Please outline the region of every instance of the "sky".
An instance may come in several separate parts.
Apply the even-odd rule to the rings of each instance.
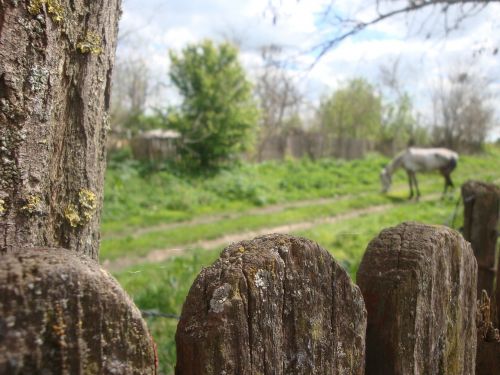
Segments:
[[[240,59],[251,77],[257,73],[262,64],[260,49],[270,43],[282,46],[286,59],[293,62],[289,69],[310,104],[317,105],[322,96],[327,95],[350,79],[361,76],[376,85],[380,80],[380,67],[398,63],[398,75],[403,88],[412,96],[417,109],[424,118],[430,118],[432,88],[439,84],[452,70],[469,68],[490,81],[495,103],[500,100],[500,53],[495,55],[491,52],[500,44],[500,22],[495,21],[495,15],[500,14],[500,4],[491,4],[475,16],[464,21],[459,29],[447,34],[444,31],[446,21],[439,12],[429,9],[416,13],[394,17],[372,26],[335,46],[317,61],[318,51],[313,48],[341,31],[332,21],[332,13],[368,21],[376,14],[375,0],[340,0],[334,2],[329,17],[325,17],[325,8],[332,4],[331,0],[124,0],[117,54],[118,61],[130,58],[139,58],[145,61],[155,82],[162,88],[153,99],[152,104],[176,100],[175,92],[168,81],[168,49],[179,51],[189,43],[195,43],[204,39],[237,41],[240,46]],[[500,138],[500,127],[489,134],[492,139]],[[270,3],[278,9],[277,18],[270,8]],[[453,19],[455,10],[450,10],[449,19]]]

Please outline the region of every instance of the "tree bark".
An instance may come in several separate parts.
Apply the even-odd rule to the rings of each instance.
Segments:
[[[425,374],[474,375],[476,353],[476,298],[477,264],[469,243],[464,240],[460,234],[447,228],[413,223],[404,223],[396,227],[384,230],[369,244],[358,271],[357,280],[363,295],[368,313],[366,371],[367,375]]]
[[[99,214],[102,203],[103,176],[105,167],[105,141],[108,124],[107,114],[109,103],[111,73],[114,57],[120,0],[91,1],[87,0],[40,0],[14,1],[0,0],[0,243],[0,248],[64,247],[97,259],[99,242]]]
[[[111,78],[121,0],[0,0],[0,374],[154,374],[156,370],[154,345],[138,310],[113,278],[98,266],[99,226],[105,164],[105,147]]]
[[[366,310],[358,287],[353,284],[345,271],[339,266],[328,252],[315,243],[302,238],[274,234],[231,245],[225,249],[216,263],[202,271],[191,288],[184,306],[176,334],[177,352],[176,374],[227,374],[249,375],[258,374],[272,375],[315,374],[364,374],[364,339],[366,324]]]
[[[496,185],[475,181],[467,181],[461,188],[464,207],[464,225],[463,230],[464,238],[470,242],[478,263],[478,296],[484,289],[490,297],[494,294],[495,262],[497,248],[498,229],[500,209],[500,189]]]

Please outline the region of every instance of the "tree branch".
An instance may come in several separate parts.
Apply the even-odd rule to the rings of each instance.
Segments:
[[[447,33],[458,28],[460,24],[467,18],[475,15],[486,7],[489,3],[498,3],[500,0],[409,0],[406,5],[386,12],[381,12],[380,7],[380,0],[376,0],[377,16],[369,21],[365,22],[345,18],[335,15],[337,25],[348,26],[348,31],[344,32],[339,35],[313,47],[312,51],[319,50],[319,54],[311,65],[311,68],[331,49],[346,39],[358,33],[371,26],[398,15],[416,12],[425,8],[434,7],[439,7],[441,12],[446,15],[451,8],[455,6],[462,6],[462,14],[454,21],[452,26],[448,26],[448,19],[445,26]],[[468,4],[472,5],[472,8],[464,11],[463,6]],[[325,16],[332,12],[331,6],[324,13]]]

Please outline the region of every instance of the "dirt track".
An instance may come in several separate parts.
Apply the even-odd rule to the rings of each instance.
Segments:
[[[396,204],[385,204],[353,210],[346,213],[333,216],[320,218],[316,220],[296,223],[279,226],[262,228],[258,230],[237,233],[224,236],[211,240],[200,241],[181,246],[153,250],[144,256],[138,257],[125,257],[116,259],[111,261],[107,260],[102,263],[103,267],[111,272],[118,271],[124,268],[146,262],[160,262],[174,256],[181,255],[186,251],[193,248],[199,248],[207,250],[225,246],[231,243],[253,238],[268,233],[288,233],[296,231],[308,229],[321,224],[331,224],[343,220],[350,219],[364,215],[374,213],[380,213],[396,206]],[[297,207],[304,206],[308,204],[330,203],[340,199],[326,199],[296,202],[293,207]],[[260,209],[252,210],[253,214],[257,213],[276,212],[287,207],[291,207],[291,205],[285,205],[281,206],[274,206]],[[194,225],[206,222],[207,218],[199,220],[176,224],[176,226],[183,225]],[[435,198],[435,195],[424,198],[428,200]],[[214,216],[210,219],[214,222]],[[157,226],[154,230],[158,230]],[[168,227],[164,226],[161,229]]]
[[[243,213],[224,213],[220,214],[204,216],[190,220],[156,225],[144,228],[134,229],[132,236],[129,232],[120,232],[110,233],[106,235],[106,238],[112,238],[116,239],[124,237],[130,237],[134,238],[148,233],[172,229],[179,227],[194,226],[196,225],[212,223],[224,219],[233,219],[241,217]],[[305,207],[311,205],[316,205],[329,204],[346,200],[352,198],[354,195],[344,195],[339,197],[323,198],[304,200],[271,205],[263,207],[254,208],[244,212],[244,215],[264,215],[278,212],[289,209]],[[355,197],[362,197],[368,194],[359,194]]]

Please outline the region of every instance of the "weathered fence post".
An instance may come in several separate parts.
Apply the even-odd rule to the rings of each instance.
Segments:
[[[464,223],[463,232],[464,238],[470,242],[478,263],[478,294],[485,289],[489,296],[494,295],[495,261],[495,257],[497,246],[500,200],[500,188],[492,184],[476,181],[468,181],[463,184],[461,189],[464,206]]]
[[[482,290],[481,297],[478,302],[477,325],[477,347],[476,370],[476,375],[494,375],[500,373],[500,335],[498,329],[494,327],[492,320],[492,303],[485,290]]]
[[[65,249],[44,249],[37,248],[12,250],[0,254],[0,374],[156,374],[156,358],[153,341],[139,311],[117,282],[91,258]]]
[[[474,375],[476,352],[476,290],[477,264],[470,246],[459,233],[444,227],[432,226],[414,223],[404,223],[396,227],[384,230],[369,244],[358,271],[357,280],[364,298],[368,314],[366,368],[366,375],[417,374],[436,375],[440,374],[457,375]]]
[[[202,271],[191,288],[184,306],[176,334],[177,350],[176,374],[227,374],[251,375],[256,374],[276,375],[295,374],[364,374],[366,312],[359,288],[352,283],[348,275],[334,260],[328,252],[315,243],[302,238],[274,234],[231,245],[225,249],[216,263]]]

